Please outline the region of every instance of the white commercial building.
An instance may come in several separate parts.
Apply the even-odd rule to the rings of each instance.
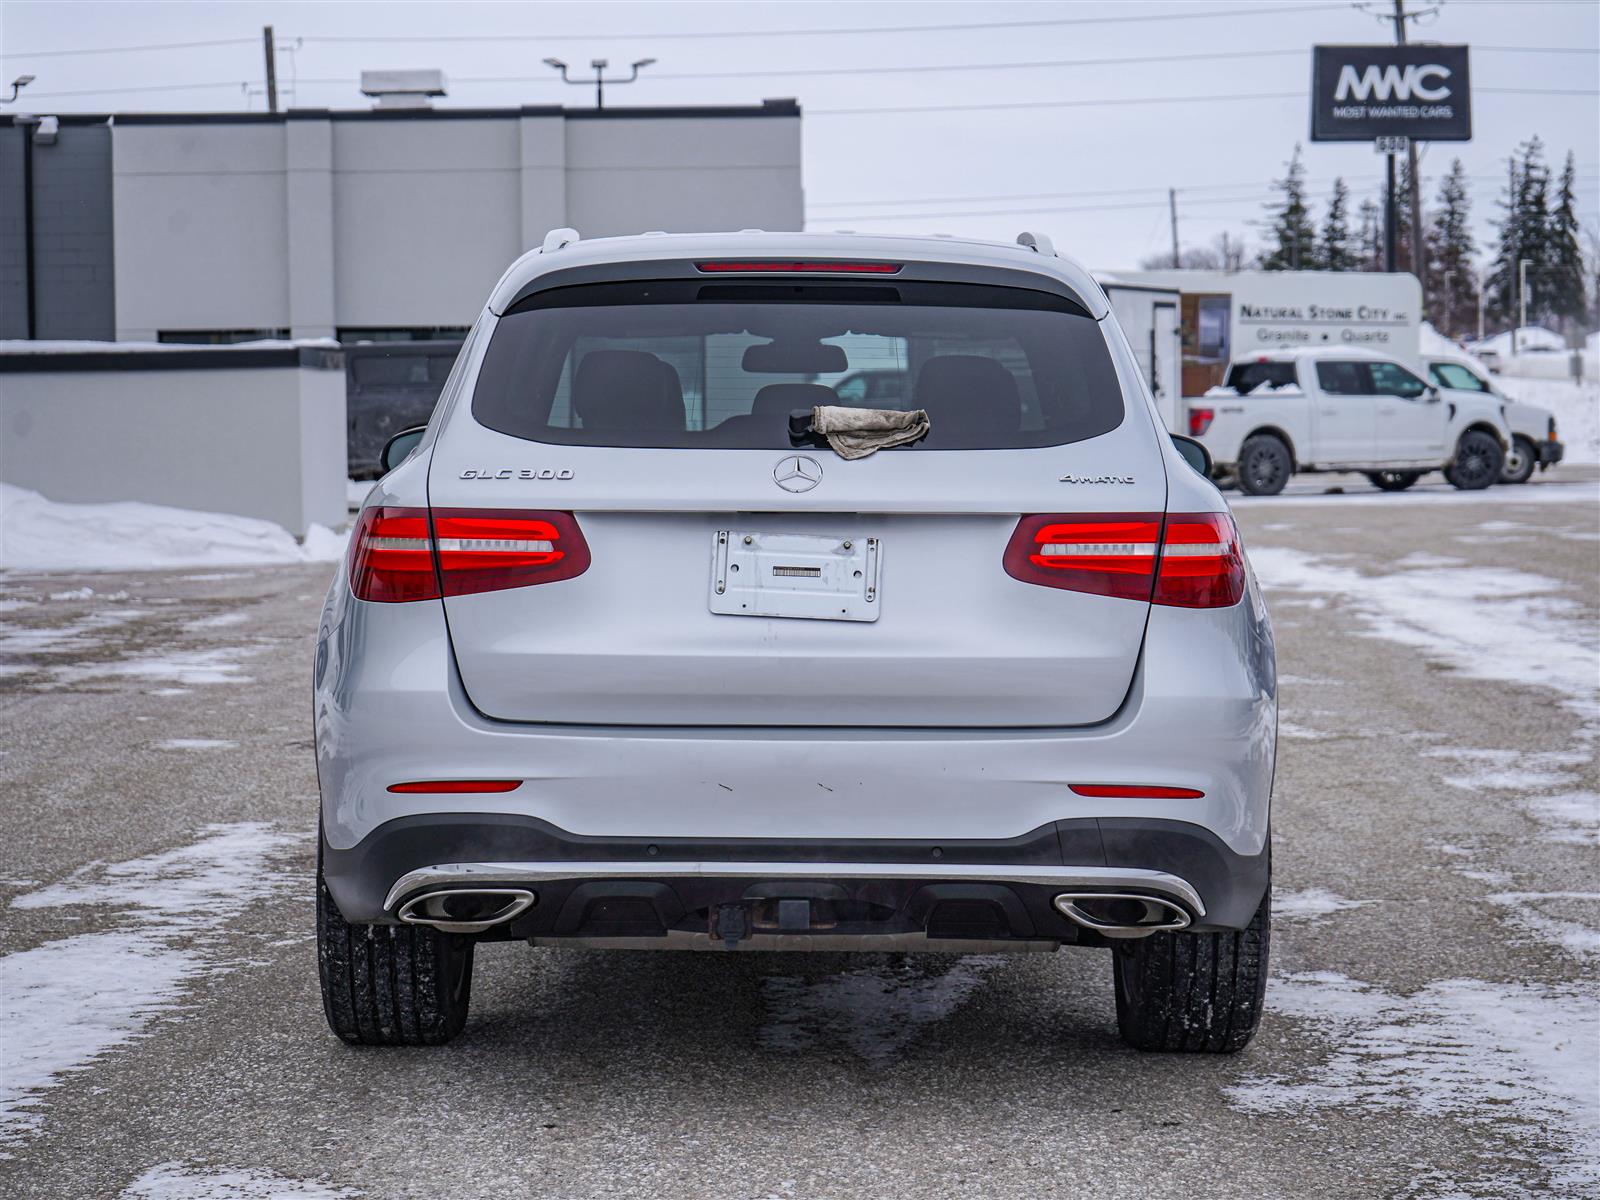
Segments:
[[[223,342],[267,337],[373,339],[455,336],[472,321],[501,270],[555,227],[572,226],[588,237],[656,230],[801,229],[803,220],[799,105],[783,99],[746,107],[560,109],[379,108],[353,111],[292,110],[287,113],[67,115],[42,123],[0,115],[0,338]]]

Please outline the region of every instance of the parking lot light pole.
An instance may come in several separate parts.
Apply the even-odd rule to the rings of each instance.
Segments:
[[[1519,308],[1518,327],[1512,333],[1512,353],[1514,357],[1518,352],[1518,345],[1521,328],[1526,327],[1527,321],[1527,268],[1532,260],[1525,258],[1521,258],[1518,265],[1519,287]]]
[[[604,86],[609,83],[615,85],[632,83],[637,80],[641,68],[651,65],[658,60],[651,58],[643,58],[632,63],[629,76],[609,79],[604,77],[604,71],[610,63],[605,59],[593,59],[590,65],[595,73],[593,81],[596,91],[596,109],[604,109]],[[542,60],[546,65],[560,72],[563,83],[581,86],[585,86],[591,81],[570,78],[568,64],[562,60],[553,57]]]

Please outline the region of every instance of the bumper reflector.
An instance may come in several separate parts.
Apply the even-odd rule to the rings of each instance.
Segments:
[[[387,790],[392,793],[422,793],[445,794],[481,793],[505,793],[520,788],[521,780],[437,780],[395,783],[388,786]]]
[[[1188,788],[1146,785],[1105,785],[1075,784],[1069,786],[1071,791],[1080,796],[1098,798],[1147,798],[1170,799],[1202,799],[1206,793],[1200,790]]]

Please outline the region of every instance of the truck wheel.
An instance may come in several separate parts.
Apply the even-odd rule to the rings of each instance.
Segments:
[[[1519,435],[1513,438],[1511,451],[1506,455],[1500,482],[1507,484],[1526,484],[1531,477],[1538,463],[1539,457],[1538,448],[1528,439]]]
[[[1121,941],[1113,949],[1114,981],[1119,1032],[1123,1041],[1141,1051],[1234,1053],[1250,1042],[1260,1022],[1268,967],[1270,886],[1245,930],[1208,933],[1158,933],[1142,939]]]
[[[326,1019],[333,1032],[346,1043],[358,1045],[439,1045],[448,1041],[463,1029],[469,1005],[474,942],[469,936],[444,933],[424,926],[352,924],[345,921],[323,880],[319,853],[317,880],[317,936],[319,972]]]
[[[1422,473],[1413,471],[1378,471],[1367,473],[1367,478],[1376,487],[1384,491],[1395,492],[1406,490],[1416,483]]]
[[[1241,449],[1237,473],[1240,490],[1248,494],[1260,496],[1275,495],[1283,490],[1292,474],[1293,464],[1288,448],[1281,439],[1270,434],[1256,434],[1246,439]]]
[[[1500,478],[1504,462],[1504,454],[1496,437],[1480,430],[1468,430],[1460,438],[1454,463],[1445,472],[1445,477],[1455,487],[1462,490],[1479,490],[1489,487]]]

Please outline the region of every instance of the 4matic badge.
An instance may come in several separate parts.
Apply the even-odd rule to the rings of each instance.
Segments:
[[[498,470],[488,469],[482,470],[468,469],[461,472],[460,479],[495,480],[571,480],[574,476],[573,470],[569,468],[516,469],[512,468],[503,468]]]
[[[1060,476],[1060,482],[1072,484],[1118,484],[1131,485],[1135,483],[1134,477],[1119,475],[1080,476],[1071,474]]]

